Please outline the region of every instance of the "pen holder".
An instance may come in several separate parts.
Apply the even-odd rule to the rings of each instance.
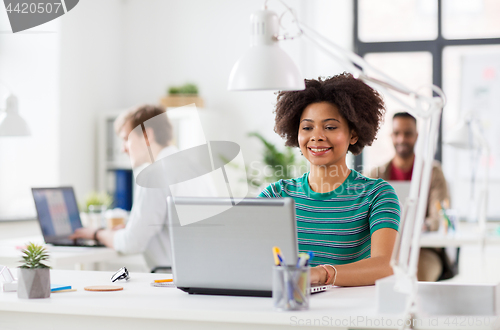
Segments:
[[[275,308],[282,311],[289,310],[304,310],[309,308],[310,286],[310,266],[299,267],[292,266],[273,266],[273,300]]]

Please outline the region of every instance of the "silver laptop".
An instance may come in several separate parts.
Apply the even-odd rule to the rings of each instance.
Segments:
[[[389,180],[391,181],[387,181],[394,189],[401,205],[403,205],[410,194],[410,187],[411,181],[399,181]]]
[[[297,233],[294,200],[290,198],[278,199],[252,198],[244,199],[234,206],[229,198],[174,198],[168,197],[169,231],[172,247],[173,275],[177,288],[190,293],[259,296],[272,296],[272,269],[274,262],[272,251],[272,246],[279,246],[285,259],[295,263],[298,255]]]

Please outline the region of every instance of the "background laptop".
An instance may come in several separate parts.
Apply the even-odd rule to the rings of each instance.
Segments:
[[[410,193],[410,187],[411,181],[399,181],[389,180],[391,181],[387,181],[394,189],[399,200],[401,206],[403,206],[407,198],[409,197]]]
[[[280,199],[246,198],[233,207],[229,198],[174,198],[168,197],[169,231],[172,247],[173,275],[177,288],[190,293],[259,296],[272,296],[272,269],[274,262],[272,251],[272,246],[279,246],[286,261],[293,265],[297,262],[298,249],[294,199],[288,198]],[[200,219],[207,214],[216,214],[208,218],[194,223],[179,221],[179,216]],[[311,292],[322,291],[316,287]],[[322,286],[323,290],[331,286]]]
[[[93,240],[73,240],[68,238],[77,228],[81,228],[82,225],[74,192],[73,187],[56,187],[54,188],[32,188],[32,192],[37,212],[37,217],[45,242],[53,245],[72,246],[97,246]]]

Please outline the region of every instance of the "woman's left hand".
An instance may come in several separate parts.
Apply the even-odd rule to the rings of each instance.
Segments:
[[[321,284],[325,282],[326,278],[326,272],[324,268],[319,266],[315,267],[312,267],[310,270],[310,280],[311,284]]]

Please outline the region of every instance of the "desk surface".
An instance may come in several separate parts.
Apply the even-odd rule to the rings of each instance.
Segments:
[[[442,233],[438,232],[430,232],[422,233],[420,240],[421,247],[459,247],[463,245],[474,244],[480,244],[480,235],[474,232],[460,231],[461,232],[451,233],[446,235]]]
[[[460,222],[457,232],[445,234],[439,231],[422,233],[420,240],[421,247],[459,247],[465,245],[477,245],[481,244],[481,237],[477,223]],[[500,236],[496,232],[496,228],[497,224],[490,224],[495,226],[495,230],[490,230],[485,233],[484,244],[489,245],[493,245],[500,244]]]
[[[112,249],[99,247],[100,248],[86,247],[73,247],[55,246],[47,245],[50,255],[48,265],[54,268],[58,267],[73,266],[76,264],[95,263],[108,261],[118,257],[118,253]],[[44,244],[42,237],[37,236],[33,237],[29,237],[14,239],[0,241],[0,264],[14,267],[19,265],[22,253],[18,247],[22,246],[28,242],[32,242]]]
[[[375,317],[375,287],[341,288],[313,296],[311,300],[311,308],[308,312],[288,313],[274,312],[272,298],[190,295],[175,288],[152,287],[150,283],[155,279],[165,278],[165,274],[131,273],[131,281],[119,283],[125,290],[116,292],[92,292],[84,291],[84,286],[110,284],[111,272],[76,271],[55,270],[51,272],[51,282],[61,284],[71,284],[78,292],[58,293],[52,294],[50,299],[30,300],[20,300],[15,293],[0,293],[0,307],[1,311],[52,313],[136,318],[147,318],[169,320],[183,320],[207,322],[221,321],[235,323],[279,324],[290,325],[292,316],[303,318],[319,318],[336,315],[345,317],[361,315]]]
[[[170,325],[175,327],[229,329],[237,327],[250,328],[267,328],[294,325],[316,325],[329,326],[339,329],[358,328],[383,329],[395,329],[402,319],[397,316],[378,315],[376,311],[376,292],[374,286],[349,288],[334,288],[329,291],[311,296],[310,310],[298,312],[278,312],[273,309],[272,298],[190,295],[175,288],[151,287],[150,281],[165,277],[160,274],[132,273],[130,282],[118,283],[124,287],[124,291],[110,292],[90,292],[82,290],[85,286],[110,284],[111,272],[71,271],[51,270],[51,282],[75,287],[78,292],[53,293],[50,299],[40,299],[26,300],[18,299],[16,293],[0,293],[0,318],[7,329],[21,329],[39,320],[50,322],[46,327],[38,323],[37,329],[56,329],[64,327],[64,322],[71,321],[71,329],[108,328],[112,319],[113,328],[124,330],[160,326],[165,329]],[[467,327],[467,329],[493,329],[492,325],[495,320],[482,316],[483,324],[488,320],[488,327]],[[421,329],[432,328],[423,323]]]

